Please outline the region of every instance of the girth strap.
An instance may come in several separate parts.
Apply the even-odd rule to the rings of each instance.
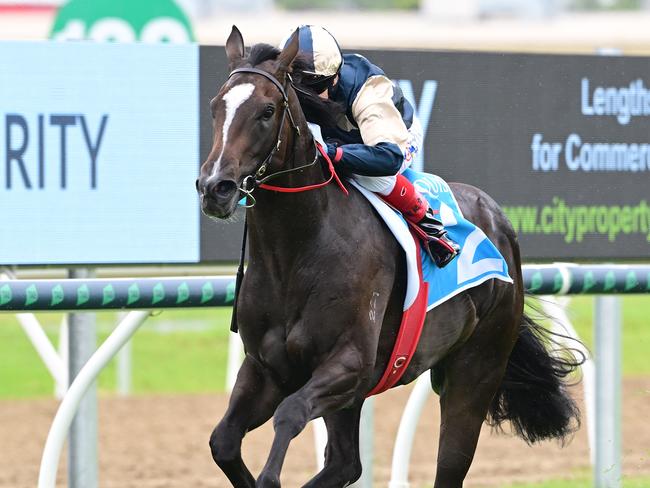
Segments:
[[[406,371],[416,350],[420,338],[427,312],[428,284],[423,279],[419,244],[416,236],[412,234],[416,243],[416,247],[420,288],[416,299],[408,310],[404,311],[397,337],[387,366],[380,380],[366,396],[369,397],[383,392],[393,387],[401,378]]]

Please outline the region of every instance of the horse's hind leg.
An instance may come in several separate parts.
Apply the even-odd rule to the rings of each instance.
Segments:
[[[335,412],[324,417],[328,435],[328,441],[325,452],[325,464],[323,469],[302,488],[323,488],[332,487],[339,488],[355,481],[360,477],[362,468],[359,451],[359,432],[360,416],[363,400],[351,407]]]
[[[229,406],[223,418],[214,430],[210,438],[210,446],[214,460],[236,488],[251,488],[255,486],[255,480],[244,463],[241,454],[241,443],[246,432],[255,428],[267,421],[272,415],[282,398],[280,391],[259,362],[247,355],[240,369],[231,396]]]
[[[512,331],[517,329],[517,324],[502,326],[513,322],[513,317],[507,318],[500,313],[502,322],[483,319],[477,326],[473,334],[464,345],[444,361],[444,380],[440,396],[441,414],[441,425],[436,477],[434,488],[461,488],[473,458],[481,428],[493,398],[502,380],[513,343]]]

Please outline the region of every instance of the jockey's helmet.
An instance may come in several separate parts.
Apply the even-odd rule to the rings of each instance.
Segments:
[[[302,79],[301,82],[306,85],[312,85],[319,92],[318,88],[322,87],[326,88],[329,83],[338,73],[343,63],[342,53],[338,43],[331,33],[321,26],[311,25],[301,25],[298,27],[299,41],[299,52],[306,65],[301,70]],[[280,44],[281,49],[285,47],[294,31],[293,31]]]

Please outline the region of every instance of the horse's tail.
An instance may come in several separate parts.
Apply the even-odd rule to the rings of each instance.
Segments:
[[[509,420],[515,432],[529,444],[542,440],[556,438],[563,442],[580,426],[580,417],[578,407],[567,391],[567,378],[586,360],[582,354],[559,344],[557,338],[562,336],[546,329],[524,313],[518,337],[509,360],[502,383],[493,400],[488,413],[488,423],[498,429],[504,421]]]

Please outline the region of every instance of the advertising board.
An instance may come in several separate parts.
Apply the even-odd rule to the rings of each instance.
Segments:
[[[196,262],[199,258],[198,202],[192,183],[197,175],[198,147],[198,111],[197,96],[198,49],[191,45],[172,45],[0,42],[0,210],[3,219],[0,228],[0,264],[58,264]]]
[[[524,260],[636,260],[650,258],[650,62],[649,58],[610,56],[584,56],[406,51],[361,51],[371,60],[383,68],[412,102],[424,128],[424,149],[413,165],[449,180],[472,184],[488,192],[505,210],[518,233]],[[207,102],[225,79],[227,67],[223,48],[205,47],[201,50],[202,157],[208,154],[211,139]],[[236,250],[239,233],[230,230],[228,224],[214,224],[204,221],[202,236],[202,259],[219,259],[228,250]],[[219,247],[213,245],[217,238],[230,243]]]
[[[244,211],[240,210],[233,222],[215,222],[201,216],[193,185],[201,161],[209,154],[213,135],[209,104],[226,78],[228,69],[223,46],[68,43],[1,43],[0,48],[0,205],[4,223],[0,228],[0,264],[89,264],[233,262],[239,258]],[[647,189],[650,172],[650,59],[638,57],[399,51],[365,51],[361,52],[385,70],[412,103],[424,129],[424,146],[413,165],[449,180],[470,183],[486,191],[503,207],[518,233],[524,260],[642,260],[650,257],[650,206]]]
[[[390,73],[413,80],[416,93],[429,79],[436,83],[436,98],[424,108],[430,115],[425,146],[425,168],[450,180],[473,184],[487,191],[505,210],[519,234],[524,259],[647,259],[650,255],[650,208],[648,197],[650,173],[650,59],[614,56],[580,56],[504,54],[377,52],[369,54]]]
[[[68,0],[59,8],[51,30],[50,37],[56,40],[80,40],[85,39],[99,41],[128,42],[140,41],[150,43],[160,42],[181,43],[194,41],[192,26],[189,18],[174,0],[140,0],[136,2],[129,0]]]

